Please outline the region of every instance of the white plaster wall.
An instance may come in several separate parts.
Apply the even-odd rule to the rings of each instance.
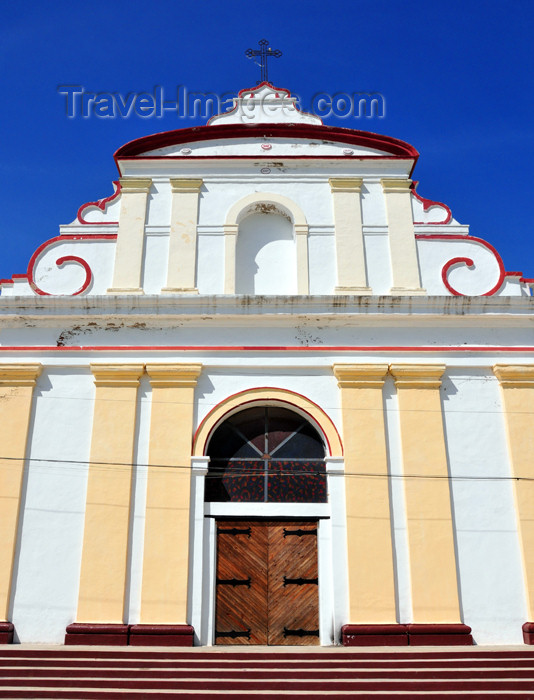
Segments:
[[[301,139],[276,138],[250,139],[217,139],[216,126],[213,126],[213,140],[185,143],[149,151],[145,155],[187,156],[198,155],[204,156],[253,155],[263,156],[270,155],[276,156],[285,155],[325,156],[356,155],[389,155],[382,151],[367,147],[330,141],[313,141]],[[271,145],[271,149],[266,150],[261,148],[262,143]],[[183,153],[183,149],[189,149],[191,153]],[[352,152],[344,155],[344,150],[348,150]],[[246,117],[243,123],[247,123]]]
[[[472,627],[476,644],[522,644],[521,627],[527,618],[513,489],[506,440],[503,410],[498,382],[490,370],[466,370],[456,369],[449,371],[443,381],[442,390],[444,418],[450,473],[452,477],[452,503],[459,571],[461,607],[465,623]]]
[[[253,367],[248,368],[237,365],[230,368],[206,367],[199,378],[196,393],[197,401],[195,423],[197,427],[208,413],[223,400],[232,395],[248,389],[263,387],[272,387],[290,390],[302,395],[319,405],[332,420],[341,434],[341,421],[338,386],[330,368],[302,368],[293,362],[291,366],[267,368]]]
[[[94,384],[89,370],[75,370],[58,367],[44,372],[38,380],[28,454],[30,460],[25,473],[19,537],[15,562],[14,592],[12,603],[12,617],[19,640],[24,643],[63,643],[66,625],[74,621],[76,615],[84,520],[87,478],[87,460],[89,455],[94,393]]]
[[[148,467],[149,461],[149,447],[151,400],[152,396],[148,376],[144,375],[141,379],[138,391],[133,473],[132,474],[132,502],[130,514],[128,568],[125,602],[124,621],[129,624],[139,624],[141,612],[141,598],[143,559]]]
[[[372,180],[368,178],[364,180],[361,190],[362,221],[364,226],[387,226],[387,217],[384,194],[382,185],[379,179]]]
[[[169,180],[160,178],[153,180],[150,190],[147,202],[147,209],[146,224],[150,226],[169,226],[171,219],[171,188]]]
[[[389,482],[389,489],[393,550],[393,560],[395,576],[395,587],[398,622],[402,624],[413,622],[409,552],[405,499],[405,483],[403,477],[404,472],[401,453],[401,439],[398,400],[393,378],[388,377],[384,386],[385,427],[388,465],[390,477]]]
[[[392,286],[392,274],[389,241],[387,231],[376,231],[368,230],[364,232],[364,239],[368,284],[371,288],[374,295],[383,295],[388,294]]]
[[[249,175],[245,177],[205,178],[203,190],[199,205],[199,225],[222,225],[225,221],[228,212],[235,203],[254,192],[278,194],[292,200],[302,209],[309,225],[333,225],[333,213],[328,175],[303,182],[302,171],[296,171],[293,178],[276,177],[277,174],[283,175],[287,168],[283,166],[277,167],[271,164],[272,174],[264,177]]]
[[[333,294],[336,283],[336,262],[335,239],[333,230],[325,227],[325,229],[314,228],[309,231],[308,242],[309,290],[311,294]]]
[[[224,235],[221,227],[219,231],[212,233],[200,231],[197,240],[197,287],[200,294],[221,294],[224,290]]]
[[[156,231],[145,234],[144,251],[144,257],[142,275],[142,288],[146,294],[160,294],[162,288],[166,286],[169,248],[169,236],[168,232]]]

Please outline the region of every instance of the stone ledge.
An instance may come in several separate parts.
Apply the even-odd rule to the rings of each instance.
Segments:
[[[171,625],[160,625],[140,624],[130,626],[130,631],[129,646],[166,646],[193,647],[194,627],[185,624]]]
[[[65,638],[65,645],[95,645],[118,646],[127,646],[129,635],[129,625],[122,624],[84,623],[74,623],[67,626]]]
[[[14,629],[14,625],[10,622],[5,621],[0,623],[0,644],[9,644],[13,643]]]
[[[348,624],[341,627],[342,641],[342,646],[408,646],[408,635],[405,625],[397,624]]]

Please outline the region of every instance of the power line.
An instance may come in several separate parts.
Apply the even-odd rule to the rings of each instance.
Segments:
[[[270,473],[275,476],[279,475],[299,477],[308,476],[319,476],[370,478],[411,479],[431,479],[453,481],[534,481],[534,477],[457,475],[458,476],[443,475],[397,474],[387,473],[381,474],[362,472],[338,472],[330,473],[324,470],[310,471],[275,471]],[[129,469],[133,467],[171,469],[176,469],[193,471],[190,465],[178,465],[119,462],[106,462],[87,460],[71,460],[52,458],[25,458],[0,456],[0,461],[35,462],[40,462],[63,465],[77,465],[102,467],[106,468],[119,467]],[[209,478],[221,478],[222,475],[233,478],[243,478],[248,476],[261,475],[265,474],[265,469],[249,470],[233,474],[231,470],[219,470],[211,468],[211,473],[205,475]],[[288,459],[286,460],[272,460],[276,462],[290,462],[294,460]],[[315,463],[322,460],[308,460]]]
[[[463,414],[500,415],[534,415],[534,411],[509,411],[503,408],[497,408],[494,410],[480,410],[482,409],[470,410],[448,409],[444,411],[440,409],[403,409],[392,407],[374,409],[353,407],[331,406],[321,404],[318,408],[323,411],[364,412],[402,413],[416,413]],[[99,398],[97,402],[135,403],[136,406],[150,405],[180,405],[195,406],[191,402],[183,401],[155,401],[151,399],[138,399],[134,402],[130,402],[128,399],[112,398]],[[43,399],[50,400],[83,401],[94,403],[97,401],[96,397],[66,396],[40,396],[34,395],[31,400]],[[202,404],[197,404],[198,407],[209,406],[214,407],[220,404],[223,400],[216,402],[202,402]],[[8,396],[9,400],[17,399],[26,400],[26,397],[18,396]]]

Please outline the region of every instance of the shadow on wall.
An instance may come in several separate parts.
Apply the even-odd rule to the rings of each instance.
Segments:
[[[267,295],[271,294],[290,295],[297,293],[297,281],[296,248],[292,224],[287,218],[276,214],[251,214],[240,223],[237,241],[236,260],[236,293],[250,295],[254,294]]]

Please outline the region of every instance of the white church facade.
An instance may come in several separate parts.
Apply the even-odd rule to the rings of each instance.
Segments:
[[[25,273],[0,282],[0,642],[139,645],[421,645],[534,643],[534,363],[532,279],[507,271],[497,250],[454,219],[448,205],[421,197],[412,176],[419,154],[412,146],[391,137],[323,125],[318,117],[299,112],[289,92],[266,83],[239,93],[233,109],[202,126],[140,137],[115,153],[119,176],[112,195],[80,206],[76,219],[36,249]]]

